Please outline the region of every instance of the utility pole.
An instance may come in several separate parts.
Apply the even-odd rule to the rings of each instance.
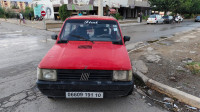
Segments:
[[[103,0],[98,0],[98,14],[99,16],[103,16]]]

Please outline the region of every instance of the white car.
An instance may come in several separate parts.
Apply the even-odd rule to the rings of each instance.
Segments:
[[[150,16],[147,21],[147,24],[152,23],[156,24],[161,23],[163,23],[164,20],[161,15],[150,15]]]
[[[180,16],[175,16],[175,21],[178,22],[183,22],[183,18]]]

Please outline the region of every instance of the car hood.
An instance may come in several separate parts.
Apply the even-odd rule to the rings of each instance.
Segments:
[[[87,41],[69,41],[68,43],[62,44],[55,44],[49,51],[39,64],[39,68],[54,69],[85,69],[106,70],[130,70],[131,68],[130,60],[125,45],[120,45],[112,44],[112,42],[94,42],[94,43]]]

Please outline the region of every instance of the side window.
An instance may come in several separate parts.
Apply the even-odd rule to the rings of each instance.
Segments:
[[[63,39],[67,39],[68,35],[74,30],[77,28],[77,25],[72,25],[74,24],[67,23],[64,30],[63,31],[62,37],[61,38]]]

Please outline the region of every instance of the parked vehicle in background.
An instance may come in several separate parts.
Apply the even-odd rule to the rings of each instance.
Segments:
[[[150,16],[147,21],[147,24],[154,23],[154,24],[163,23],[163,20],[161,15],[150,15]]]
[[[200,16],[198,16],[195,18],[195,22],[200,22]]]
[[[180,16],[175,16],[175,22],[183,22],[183,18]]]
[[[173,16],[164,16],[162,17],[164,21],[162,22],[170,24],[173,23]]]

